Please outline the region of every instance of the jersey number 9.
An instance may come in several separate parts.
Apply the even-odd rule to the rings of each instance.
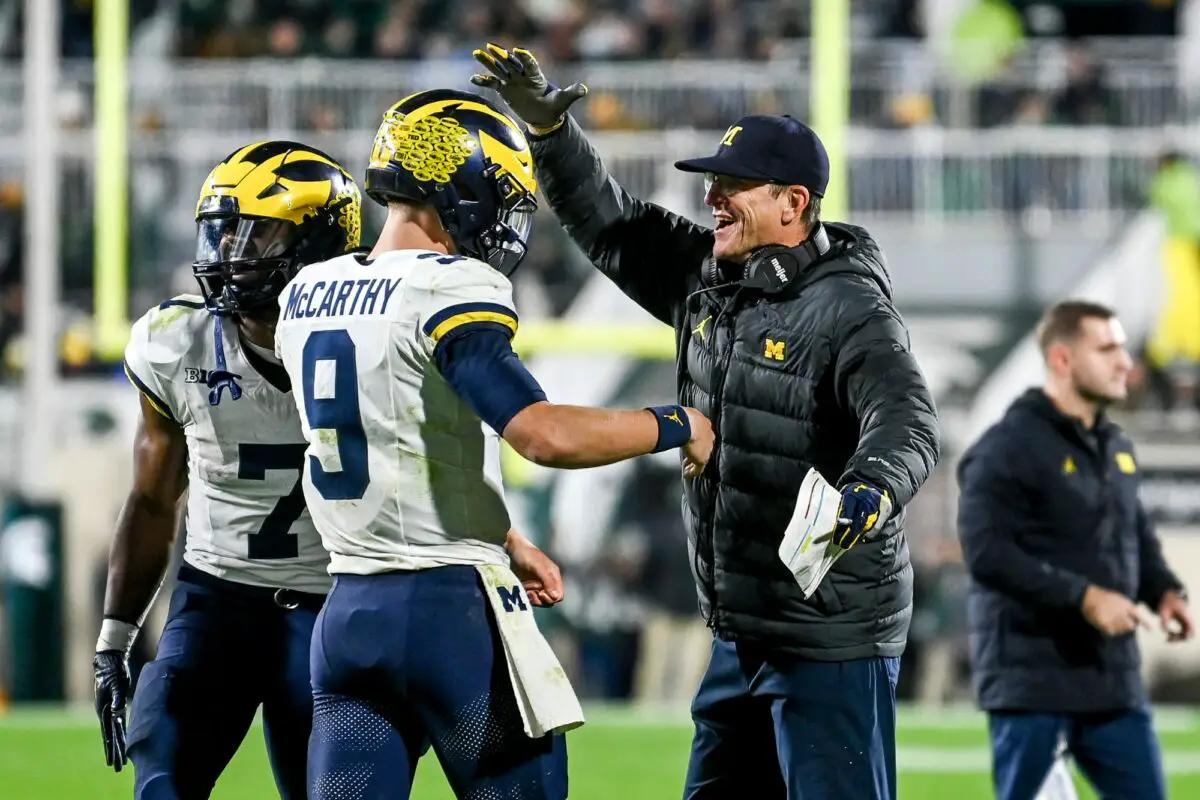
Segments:
[[[303,400],[308,425],[318,439],[322,438],[320,431],[335,431],[340,470],[326,470],[315,456],[309,455],[310,477],[314,486],[325,500],[354,500],[362,498],[369,483],[367,442],[361,419],[357,378],[356,350],[354,342],[346,330],[315,331],[308,337],[303,350]]]

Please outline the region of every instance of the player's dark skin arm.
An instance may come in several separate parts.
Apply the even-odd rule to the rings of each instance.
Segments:
[[[187,484],[187,449],[185,436],[178,424],[160,415],[144,396],[140,396],[141,412],[134,446],[135,466],[133,485],[120,514],[109,556],[109,566],[104,609],[104,616],[136,624],[151,601],[168,565],[177,526],[177,504]]]
[[[503,438],[523,457],[540,465],[558,468],[582,468],[602,466],[653,452],[658,441],[658,423],[653,413],[643,410],[617,410],[554,404],[543,401],[528,406],[515,415],[503,431]],[[687,409],[693,438],[684,449],[688,462],[685,470],[689,475],[700,474],[711,453],[714,438],[708,420],[692,409]]]

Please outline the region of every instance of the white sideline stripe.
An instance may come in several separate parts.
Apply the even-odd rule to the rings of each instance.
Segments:
[[[688,707],[652,705],[590,704],[584,708],[587,723],[599,727],[622,727],[692,728]],[[901,731],[952,731],[965,730],[986,731],[986,716],[971,707],[952,706],[943,708],[900,707],[897,711],[897,724]],[[0,729],[70,729],[95,725],[95,716],[90,706],[82,705],[70,706],[51,705],[42,707],[28,707],[0,713]],[[1155,730],[1159,733],[1200,732],[1200,713],[1184,708],[1163,707],[1154,709]]]
[[[938,774],[987,772],[991,765],[990,751],[981,747],[950,747],[900,746],[897,751],[897,766],[900,773]],[[55,731],[89,729],[96,725],[94,713],[88,707],[63,708],[55,707],[47,709],[25,709],[0,716],[0,731],[43,730]],[[633,713],[637,710],[609,708],[593,708],[588,715],[588,723],[600,727],[642,726],[647,727],[686,728],[691,726],[686,717],[675,714]],[[1164,769],[1170,775],[1187,775],[1200,774],[1200,752],[1189,749],[1169,749],[1163,751]],[[931,730],[933,726],[910,726],[905,723],[901,714],[901,726]],[[1196,722],[1192,713],[1190,721]]]
[[[932,774],[955,773],[974,773],[990,771],[991,755],[986,749],[974,748],[899,747],[897,751],[897,767],[901,773],[928,773]],[[1192,750],[1164,750],[1163,755],[1165,772],[1172,775],[1187,775],[1200,774],[1200,754]]]
[[[660,727],[691,726],[688,707],[656,705],[589,704],[584,709],[587,721],[598,725]],[[900,729],[947,730],[968,730],[987,731],[986,714],[972,707],[959,705],[940,708],[926,708],[902,706],[897,709],[897,724]],[[1160,707],[1153,709],[1155,728],[1160,734],[1200,731],[1200,714],[1190,709],[1177,707]]]
[[[986,714],[971,707],[951,706],[944,708],[902,707],[897,709],[897,723],[900,728],[936,730],[954,730],[967,729],[986,730]],[[1160,733],[1176,733],[1200,730],[1200,714],[1190,709],[1175,707],[1158,707],[1153,709],[1154,728]]]

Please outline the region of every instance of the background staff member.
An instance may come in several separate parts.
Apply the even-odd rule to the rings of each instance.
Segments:
[[[1122,328],[1110,308],[1071,300],[1048,310],[1037,334],[1046,365],[1045,385],[1026,392],[965,456],[960,465],[959,533],[971,578],[969,610],[973,675],[981,707],[989,713],[996,793],[1001,800],[1033,800],[1046,777],[1062,742],[1102,796],[1134,800],[1165,797],[1164,776],[1140,672],[1137,642],[1138,601],[1156,610],[1174,642],[1194,634],[1183,586],[1164,561],[1160,545],[1138,495],[1140,480],[1131,443],[1104,412],[1105,405],[1124,399],[1131,362]]]

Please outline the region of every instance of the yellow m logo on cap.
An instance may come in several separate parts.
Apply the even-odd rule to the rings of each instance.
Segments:
[[[742,130],[742,126],[732,126],[728,128],[723,137],[720,144],[727,146],[732,145],[735,138]]]

